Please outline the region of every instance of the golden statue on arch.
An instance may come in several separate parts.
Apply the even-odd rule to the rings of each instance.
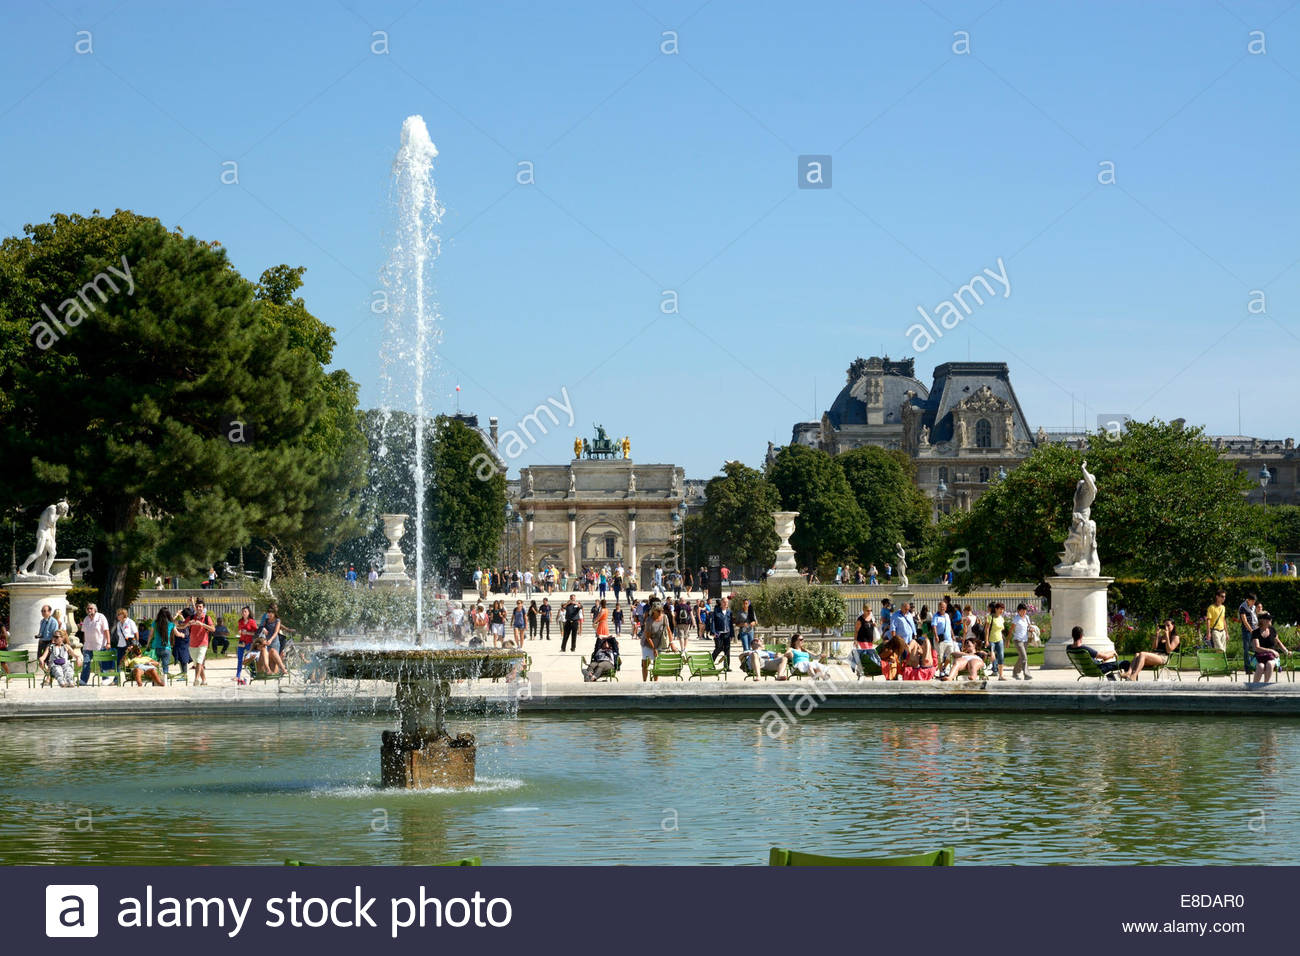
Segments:
[[[624,459],[628,459],[630,456],[630,438],[626,435],[622,440],[621,445],[622,455]]]

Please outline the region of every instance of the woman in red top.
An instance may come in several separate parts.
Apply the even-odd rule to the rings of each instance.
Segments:
[[[253,617],[250,606],[244,606],[241,610],[241,615],[237,627],[238,638],[237,653],[237,668],[235,680],[240,681],[245,654],[249,651],[258,629],[257,620]]]

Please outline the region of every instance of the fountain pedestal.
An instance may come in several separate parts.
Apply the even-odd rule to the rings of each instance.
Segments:
[[[798,568],[794,550],[790,544],[789,539],[794,532],[798,512],[773,512],[772,515],[779,542],[770,578],[798,578],[802,577]]]
[[[402,514],[382,514],[381,518],[384,526],[384,534],[388,541],[388,547],[384,554],[382,572],[376,583],[381,588],[409,588],[414,583],[406,572],[405,561],[399,543],[404,534],[405,525],[408,515]]]
[[[380,755],[382,786],[407,789],[469,787],[475,783],[477,744],[472,734],[461,733],[452,738],[447,729],[445,717],[451,679],[516,678],[527,658],[521,651],[509,649],[463,649],[395,650],[338,650],[325,656],[327,670],[335,677],[393,681],[396,685],[396,705],[402,722],[399,730],[382,733]]]

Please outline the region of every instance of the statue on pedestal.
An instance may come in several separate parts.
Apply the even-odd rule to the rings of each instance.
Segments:
[[[262,577],[262,590],[274,600],[275,595],[271,587],[271,581],[276,550],[273,546],[267,555]]]
[[[575,437],[574,444],[574,455],[575,459],[581,457],[584,446],[584,440],[580,437]]]
[[[568,472],[568,496],[576,496],[576,480],[575,473],[571,467]]]
[[[630,436],[624,436],[621,443],[621,447],[623,458],[626,459],[630,458]]]
[[[629,472],[628,487],[628,494],[631,495],[636,493],[636,483],[635,470]]]
[[[527,470],[525,473],[525,495],[530,497],[534,495],[534,482],[531,470]]]
[[[1086,459],[1082,464],[1083,478],[1077,483],[1073,501],[1071,529],[1065,541],[1060,563],[1055,568],[1056,574],[1066,577],[1096,577],[1101,574],[1096,539],[1096,524],[1090,518],[1091,506],[1097,494],[1095,476],[1087,471]]]
[[[53,579],[51,568],[57,552],[56,545],[56,524],[59,519],[68,515],[69,505],[65,498],[47,507],[42,513],[38,524],[36,548],[26,559],[18,570],[17,575],[18,579],[33,578]]]
[[[897,563],[895,569],[899,578],[899,589],[904,590],[908,589],[909,585],[907,574],[907,564],[906,551],[901,543],[896,543]]]

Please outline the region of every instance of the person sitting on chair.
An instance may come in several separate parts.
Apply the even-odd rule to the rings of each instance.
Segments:
[[[1272,623],[1271,613],[1265,612],[1258,615],[1259,626],[1252,632],[1252,643],[1256,664],[1252,681],[1256,683],[1262,682],[1267,683],[1274,679],[1281,654],[1291,655],[1291,651],[1282,643]]]
[[[1082,627],[1076,625],[1071,632],[1072,643],[1067,647],[1067,653],[1087,653],[1097,665],[1104,675],[1108,676],[1114,672],[1127,670],[1130,666],[1130,661],[1118,661],[1116,652],[1100,652],[1083,644],[1084,631]]]
[[[947,674],[938,679],[946,681],[952,680],[964,675],[969,680],[973,681],[979,679],[979,672],[984,663],[983,658],[976,652],[976,641],[972,638],[966,638],[962,644],[961,651],[952,662],[951,668]]]
[[[251,653],[256,675],[265,676],[287,673],[280,654],[265,637],[259,635],[252,644]]]
[[[145,656],[137,640],[129,640],[119,668],[125,680],[133,680],[137,686],[143,686],[145,678],[156,686],[164,686],[164,680],[157,661],[150,657]]]
[[[619,657],[619,650],[617,637],[606,634],[597,636],[589,665],[584,672],[584,681],[592,682],[616,670]]]
[[[58,629],[38,662],[41,669],[45,671],[51,682],[63,687],[71,687],[76,681],[72,663],[73,659],[71,648],[67,645],[67,631]]]
[[[1172,620],[1166,619],[1157,629],[1153,644],[1153,651],[1140,651],[1134,657],[1123,679],[1132,681],[1137,680],[1144,666],[1163,667],[1168,663],[1169,655],[1180,647],[1181,639],[1176,631]]]

